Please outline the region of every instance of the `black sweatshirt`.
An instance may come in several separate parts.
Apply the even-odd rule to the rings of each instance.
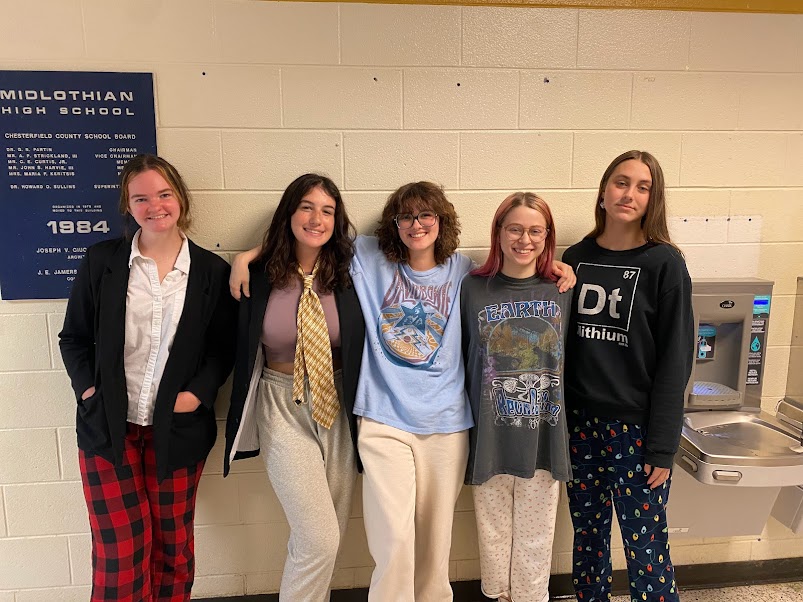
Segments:
[[[578,279],[574,292],[566,364],[566,398],[568,409],[583,409],[592,416],[615,419],[640,425],[646,432],[645,463],[670,469],[679,443],[683,414],[685,388],[690,375],[693,360],[694,338],[691,299],[691,282],[682,256],[671,245],[650,243],[627,251],[610,251],[599,246],[594,239],[587,238],[566,250],[562,260],[574,268]]]

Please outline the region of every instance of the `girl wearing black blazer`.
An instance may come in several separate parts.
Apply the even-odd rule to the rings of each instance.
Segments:
[[[139,155],[126,164],[121,173],[120,210],[140,226],[134,236],[105,241],[90,247],[78,271],[69,300],[60,341],[61,354],[77,398],[76,425],[81,473],[91,526],[93,570],[92,601],[132,600],[176,602],[189,599],[194,575],[193,525],[195,498],[203,465],[217,435],[213,407],[219,387],[232,369],[235,311],[227,287],[229,270],[226,261],[194,244],[184,233],[190,225],[189,193],[180,175],[167,161],[152,155]]]
[[[232,460],[260,455],[291,528],[288,553],[280,588],[280,600],[292,602],[324,602],[328,597],[336,557],[347,525],[359,459],[356,450],[357,428],[352,412],[366,328],[348,270],[352,254],[353,229],[336,185],[327,177],[307,173],[290,184],[282,196],[257,257],[250,265],[251,294],[240,299],[237,347],[231,404],[227,423],[224,474],[228,474]],[[313,354],[310,345],[311,318],[304,310],[306,301],[314,304],[320,320],[318,353]],[[323,399],[333,402],[329,421],[322,415]],[[318,395],[320,381],[326,381],[330,395]],[[323,357],[322,365],[310,365],[311,356]]]

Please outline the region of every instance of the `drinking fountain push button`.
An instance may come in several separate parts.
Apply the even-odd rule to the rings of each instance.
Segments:
[[[742,477],[742,473],[738,471],[718,470],[713,470],[713,476],[714,480],[721,482],[736,483],[740,481]]]

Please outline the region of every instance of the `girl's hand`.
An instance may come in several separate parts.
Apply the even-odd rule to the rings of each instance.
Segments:
[[[230,294],[238,301],[241,299],[241,290],[245,297],[250,297],[250,274],[248,266],[258,256],[260,247],[256,247],[236,255],[232,263],[229,281]]]
[[[95,394],[96,390],[97,389],[93,386],[84,391],[81,397],[82,401],[87,399],[93,395]]]
[[[565,292],[575,286],[577,280],[576,275],[572,267],[565,263],[554,259],[552,267],[553,274],[557,279],[556,285],[561,293]]]
[[[647,483],[651,490],[660,486],[669,478],[671,470],[668,468],[653,467],[649,464],[645,464],[644,468],[648,478]]]
[[[187,413],[192,412],[198,408],[201,404],[201,403],[197,396],[188,391],[182,391],[177,396],[174,408],[174,413]]]

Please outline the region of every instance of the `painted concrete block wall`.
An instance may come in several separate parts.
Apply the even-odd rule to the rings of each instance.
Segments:
[[[358,230],[369,233],[389,191],[412,179],[431,179],[443,185],[462,216],[464,250],[481,259],[494,207],[513,189],[537,190],[552,204],[561,250],[589,231],[595,192],[603,168],[617,153],[637,146],[654,152],[662,162],[668,183],[673,233],[684,249],[692,276],[758,276],[776,281],[763,402],[769,410],[784,393],[789,366],[796,280],[803,268],[803,16],[662,12],[265,2],[249,0],[0,0],[0,69],[149,71],[155,74],[159,148],[185,175],[195,195],[196,242],[225,254],[256,244],[285,185],[307,170],[323,170],[341,186]],[[90,541],[76,458],[73,399],[56,346],[65,302],[0,302],[0,601],[85,600],[88,592]],[[235,463],[231,477],[222,480],[222,445],[215,446],[198,496],[196,594],[223,595],[277,591],[285,554],[286,522],[258,459]],[[800,556],[803,541],[772,520],[760,538],[677,540],[672,547],[676,564]],[[456,510],[451,570],[454,579],[477,579],[479,566],[470,491],[463,491]],[[348,535],[335,576],[335,587],[366,586],[372,569],[362,525],[359,491]],[[565,502],[561,509],[553,557],[553,572],[570,572],[571,532]],[[218,402],[218,418],[226,416],[226,392]]]

